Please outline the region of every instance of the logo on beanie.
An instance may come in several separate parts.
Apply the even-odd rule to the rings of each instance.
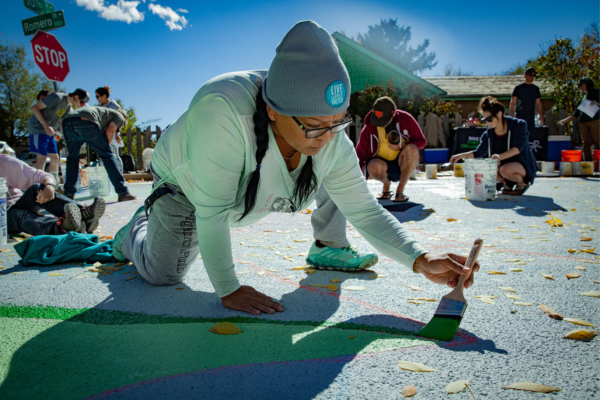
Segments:
[[[329,85],[326,91],[326,102],[332,107],[336,108],[342,106],[345,102],[347,94],[347,89],[345,83],[341,81],[335,81]]]

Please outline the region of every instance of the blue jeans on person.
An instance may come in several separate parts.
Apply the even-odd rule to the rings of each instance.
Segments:
[[[64,119],[62,125],[68,152],[67,163],[67,179],[64,185],[64,192],[66,196],[71,196],[75,194],[76,190],[75,186],[79,171],[79,154],[81,146],[85,143],[91,147],[98,155],[102,161],[107,172],[108,176],[118,195],[124,195],[128,193],[123,176],[119,171],[106,135],[97,124],[79,117],[73,117]]]
[[[76,203],[69,198],[55,192],[55,199],[42,204],[36,202],[37,195],[39,191],[44,189],[44,184],[34,184],[27,189],[19,200],[8,209],[7,216],[8,233],[15,233],[24,232],[33,235],[58,235],[66,233],[60,227],[57,223],[58,219],[64,216],[64,206],[68,203]],[[42,208],[54,216],[41,215],[36,212],[38,208]],[[83,207],[77,205],[80,209]]]

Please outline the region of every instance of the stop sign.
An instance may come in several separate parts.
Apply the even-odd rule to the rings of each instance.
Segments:
[[[31,42],[35,62],[49,80],[63,82],[70,71],[66,52],[54,35],[45,32],[38,31]]]

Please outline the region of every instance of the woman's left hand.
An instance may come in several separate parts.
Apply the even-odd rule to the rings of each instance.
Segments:
[[[480,267],[477,261],[473,267],[472,272],[463,265],[467,262],[467,257],[451,253],[442,253],[436,254],[428,253],[424,253],[415,260],[413,267],[414,271],[423,274],[426,278],[435,283],[446,285],[452,288],[457,286],[460,275],[464,275],[471,274],[463,286],[468,289],[474,283],[474,272],[478,271]]]
[[[46,185],[44,189],[39,191],[37,195],[36,200],[38,203],[43,204],[50,201],[54,199],[55,195],[54,189],[51,185]]]
[[[491,156],[492,159],[496,159],[498,161],[498,165],[500,165],[501,159],[500,155],[496,154],[495,154]]]

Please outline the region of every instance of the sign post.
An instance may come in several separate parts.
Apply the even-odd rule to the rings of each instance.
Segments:
[[[35,62],[49,80],[63,82],[70,70],[66,51],[54,36],[45,32],[39,31],[34,37],[31,42]]]
[[[42,14],[34,17],[22,20],[22,25],[25,36],[31,35],[39,31],[48,31],[64,27],[65,23],[64,14],[62,10],[54,11],[46,14]]]

